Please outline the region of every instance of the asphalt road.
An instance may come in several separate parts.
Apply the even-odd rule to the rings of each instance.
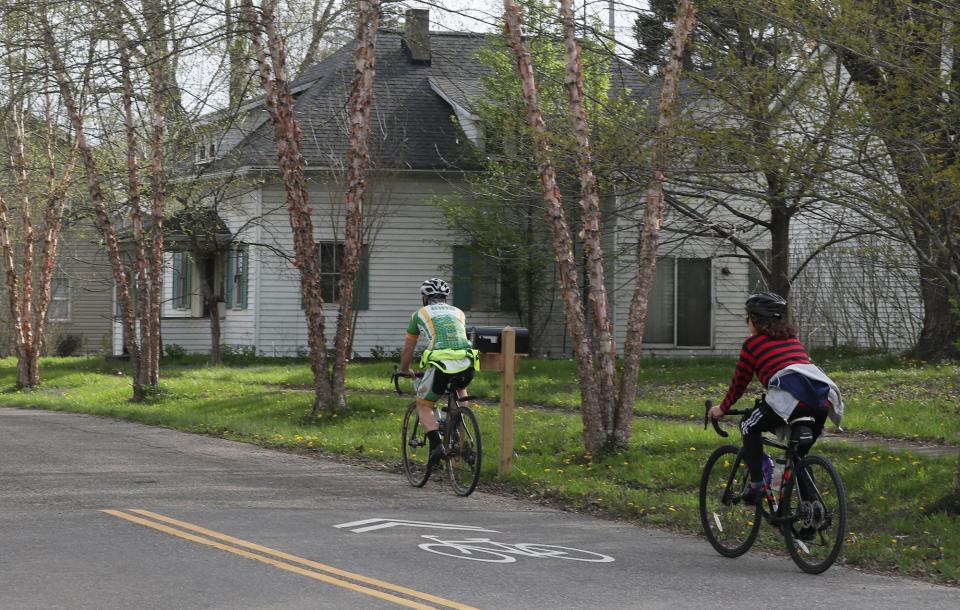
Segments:
[[[802,574],[788,559],[754,552],[734,561],[718,556],[704,540],[551,510],[481,492],[465,499],[454,496],[447,485],[432,482],[424,489],[412,489],[402,476],[205,437],[95,417],[0,408],[0,608],[141,609],[164,608],[560,608],[823,608],[959,608],[960,590],[904,579],[867,575],[836,566],[820,577]],[[454,547],[450,541],[488,539]]]

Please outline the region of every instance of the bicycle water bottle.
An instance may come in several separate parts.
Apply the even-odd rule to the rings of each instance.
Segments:
[[[777,459],[773,465],[772,480],[771,488],[775,491],[779,491],[782,483],[782,480],[785,467],[785,460]]]
[[[765,484],[770,488],[773,477],[774,471],[774,464],[772,459],[765,452],[762,457],[762,468],[764,480]]]

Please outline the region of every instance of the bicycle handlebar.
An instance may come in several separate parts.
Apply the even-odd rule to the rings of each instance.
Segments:
[[[708,421],[712,424],[715,431],[718,435],[725,438],[729,436],[729,433],[724,430],[719,426],[718,419],[711,419],[709,416],[709,412],[713,405],[711,400],[705,400],[704,427],[705,431],[708,425]],[[748,412],[747,410],[730,410],[725,414],[730,415],[742,415]]]
[[[423,373],[414,373],[411,375],[406,375],[399,372],[397,365],[394,365],[394,370],[391,375],[391,379],[394,385],[397,395],[402,395],[403,394],[400,388],[399,383],[399,378],[402,377],[423,378]]]

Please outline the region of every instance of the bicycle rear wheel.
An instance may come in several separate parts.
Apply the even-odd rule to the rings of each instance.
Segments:
[[[760,506],[746,505],[740,501],[741,495],[745,492],[750,480],[748,469],[736,446],[726,445],[714,451],[707,461],[701,478],[699,502],[701,522],[706,538],[717,552],[726,557],[737,557],[745,553],[752,545],[758,534],[761,523]]]
[[[784,500],[787,509],[796,519],[783,527],[784,538],[791,558],[805,573],[818,574],[824,572],[834,563],[842,547],[846,531],[846,497],[842,481],[832,462],[821,456],[807,456],[802,462],[797,475],[788,480]]]
[[[448,467],[452,486],[457,495],[468,496],[473,492],[478,482],[481,468],[482,447],[479,427],[475,415],[469,407],[460,407],[455,420],[457,425],[451,428]],[[455,422],[452,417],[451,423]]]
[[[423,487],[428,480],[430,472],[427,466],[429,454],[429,442],[426,436],[426,432],[420,424],[415,402],[408,407],[403,419],[401,440],[404,471],[411,485],[415,487]]]

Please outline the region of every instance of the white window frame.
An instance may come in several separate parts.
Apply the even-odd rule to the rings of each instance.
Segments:
[[[658,257],[658,265],[660,260],[670,258],[673,262],[673,293],[671,298],[672,304],[673,328],[672,339],[671,343],[648,343],[652,346],[682,349],[702,349],[713,348],[716,340],[714,323],[715,319],[715,283],[713,259],[709,258],[699,258],[688,256],[670,256]],[[710,314],[708,343],[701,345],[678,345],[679,327],[679,308],[678,299],[680,267],[680,260],[705,260],[710,261],[708,282],[710,287],[709,292]]]
[[[57,322],[61,322],[70,321],[71,317],[71,285],[70,278],[65,276],[59,276],[51,279],[50,294],[47,312],[47,317],[48,321]],[[53,310],[51,306],[56,302],[65,302],[65,317],[52,317]],[[61,298],[55,298],[54,283],[58,281],[66,282],[66,296]]]
[[[205,134],[198,137],[195,147],[195,165],[201,165],[209,163],[216,159],[217,155],[217,146],[212,135]]]

